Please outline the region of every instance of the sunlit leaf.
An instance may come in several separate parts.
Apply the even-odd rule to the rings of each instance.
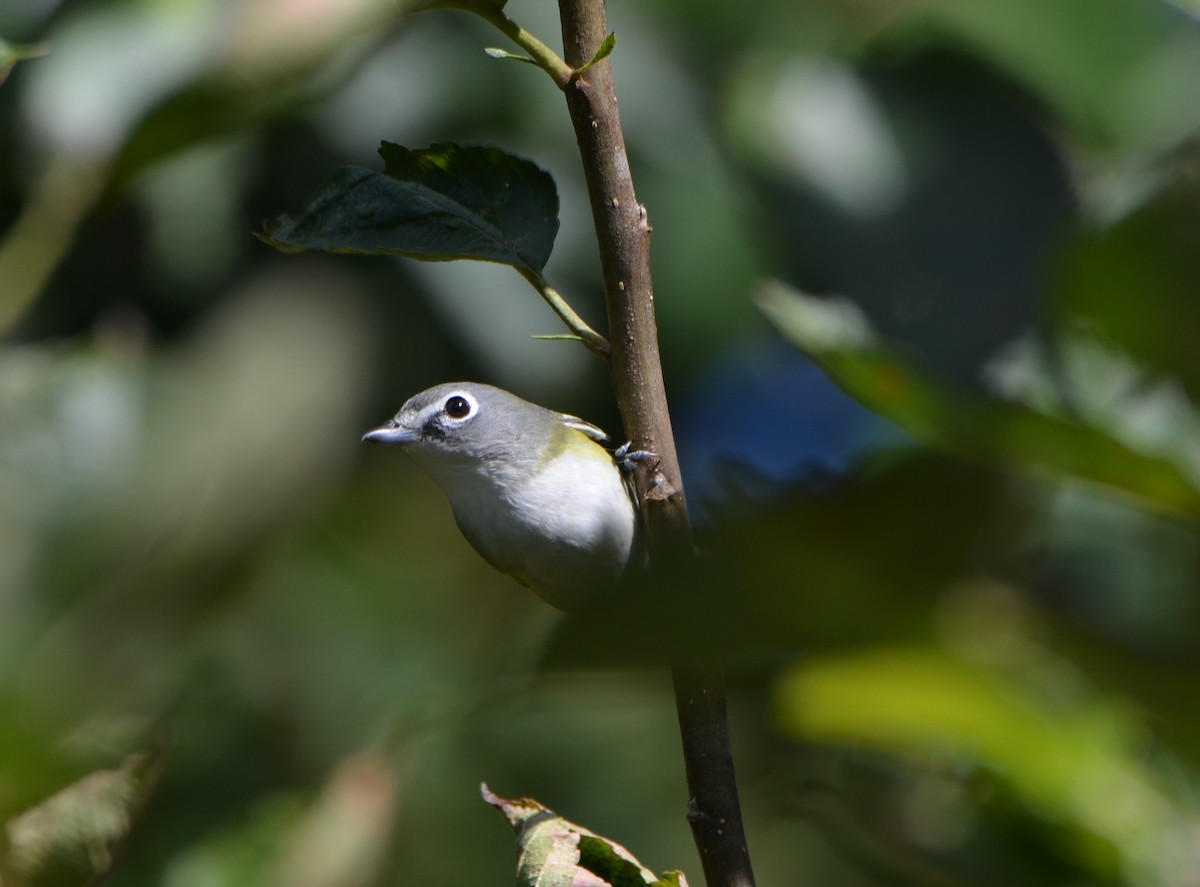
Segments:
[[[688,887],[682,872],[673,871],[657,876],[620,845],[566,820],[536,801],[528,798],[509,800],[495,795],[483,784],[481,791],[485,801],[500,810],[516,833],[518,842],[517,887],[635,887],[642,884],[651,887]]]
[[[1118,850],[1132,870],[1169,869],[1168,856],[1187,843],[1185,820],[1153,772],[1142,765],[1139,727],[1122,708],[1094,693],[1063,663],[1033,652],[1018,669],[985,668],[932,649],[898,647],[812,658],[786,673],[776,689],[776,712],[786,732],[801,739],[858,743],[925,760],[944,760],[954,766],[983,767],[1008,785],[1032,811],[1083,836],[1097,837]],[[1071,850],[1107,873],[1107,864],[1076,843]]]
[[[777,283],[764,286],[757,299],[760,308],[785,336],[823,368],[836,383],[859,401],[902,427],[919,440],[963,457],[990,463],[1023,463],[1102,483],[1136,495],[1158,507],[1200,517],[1200,491],[1170,459],[1133,450],[1100,430],[1046,415],[1025,406],[943,387],[876,340],[864,316],[849,301],[809,297]]]
[[[335,172],[301,215],[280,217],[266,223],[265,241],[283,250],[320,249],[335,252],[397,254],[424,260],[474,259],[501,263],[538,273],[549,258],[558,228],[558,197],[552,178],[531,162],[492,148],[440,144],[424,150],[411,150],[385,141],[379,151],[386,164],[382,174],[351,166]]]

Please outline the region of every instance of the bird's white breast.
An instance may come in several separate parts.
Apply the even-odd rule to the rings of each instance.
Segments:
[[[598,587],[616,582],[631,557],[637,530],[637,515],[620,471],[604,449],[591,441],[572,447],[529,474],[518,478],[490,470],[486,464],[460,465],[455,472],[434,474],[451,502],[457,522],[468,540],[491,564],[525,584],[554,605],[568,609]]]

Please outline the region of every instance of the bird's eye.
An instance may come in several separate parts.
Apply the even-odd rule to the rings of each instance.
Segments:
[[[461,419],[467,417],[471,411],[471,404],[467,399],[458,395],[449,398],[444,405],[444,411],[447,416],[454,419]]]

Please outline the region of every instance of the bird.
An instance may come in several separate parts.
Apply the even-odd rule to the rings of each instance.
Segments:
[[[446,495],[461,534],[488,563],[563,611],[577,610],[606,589],[616,586],[632,562],[640,560],[640,528],[636,494],[631,481],[632,465],[654,455],[625,445],[613,451],[603,446],[609,439],[601,429],[575,416],[544,408],[498,387],[474,382],[452,382],[437,385],[411,396],[389,422],[366,433],[362,440],[397,446],[431,477]]]

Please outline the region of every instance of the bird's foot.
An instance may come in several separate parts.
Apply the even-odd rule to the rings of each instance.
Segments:
[[[613,452],[613,457],[622,471],[631,475],[639,463],[648,462],[659,459],[656,453],[646,450],[632,450],[632,441],[628,441]]]

